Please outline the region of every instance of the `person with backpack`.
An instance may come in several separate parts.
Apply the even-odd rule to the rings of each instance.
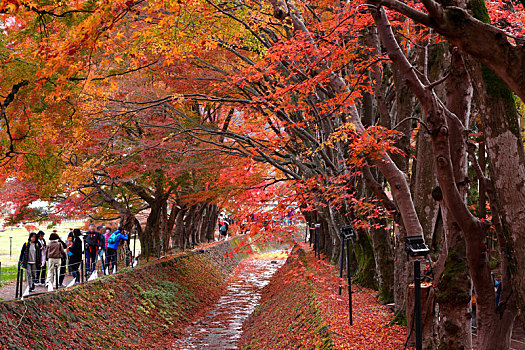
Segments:
[[[62,256],[64,252],[63,246],[59,241],[59,237],[57,233],[53,232],[49,237],[49,243],[47,247],[48,269],[46,284],[50,290],[52,290],[52,286],[55,282],[57,278],[55,273],[59,273],[61,265]]]
[[[100,249],[100,240],[101,240],[99,232],[95,230],[95,225],[90,223],[89,227],[89,231],[85,235],[85,248],[86,270],[86,275],[88,275],[95,271],[96,267],[96,262],[98,250]]]
[[[24,243],[20,253],[19,262],[22,267],[26,270],[26,279],[29,287],[29,291],[32,292],[35,288],[35,282],[37,279],[37,270],[40,266],[42,259],[42,247],[40,243],[37,239],[37,235],[35,232],[31,232],[29,235],[28,241]]]
[[[128,238],[127,234],[123,231],[120,226],[116,231],[112,233],[108,240],[108,243],[106,252],[106,256],[107,264],[111,264],[109,271],[110,274],[113,271],[117,264],[117,251],[121,240],[127,240]]]
[[[76,284],[80,283],[80,275],[79,271],[80,265],[82,261],[82,241],[80,237],[82,234],[80,229],[74,229],[73,232],[74,239],[73,237],[72,245],[68,248],[69,263],[70,269],[75,279]]]
[[[221,236],[222,236],[225,241],[227,237],[228,228],[229,226],[227,221],[225,219],[219,229],[219,232]]]

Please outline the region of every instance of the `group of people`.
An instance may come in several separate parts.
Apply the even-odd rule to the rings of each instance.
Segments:
[[[36,285],[52,286],[58,277],[54,274],[59,270],[58,284],[63,287],[63,283],[66,273],[66,267],[74,278],[76,284],[80,283],[81,273],[79,272],[83,255],[85,255],[86,276],[91,275],[96,269],[97,260],[100,260],[100,269],[103,274],[109,273],[115,269],[117,262],[117,252],[120,242],[129,240],[127,232],[119,227],[115,232],[109,227],[103,228],[103,233],[97,231],[94,224],[90,224],[87,232],[83,234],[80,229],[74,229],[68,234],[67,243],[62,241],[58,234],[54,230],[49,237],[49,243],[44,240],[44,231],[31,232],[27,241],[22,247],[19,262],[26,271],[26,278],[30,292],[34,290]]]

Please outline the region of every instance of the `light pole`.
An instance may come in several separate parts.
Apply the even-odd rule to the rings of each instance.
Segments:
[[[314,223],[311,229],[314,229],[315,234],[314,251],[314,252],[318,259],[320,259],[320,255],[319,238],[319,230],[321,226],[321,224],[317,223],[315,225]]]
[[[414,296],[415,300],[414,305],[414,314],[416,337],[416,350],[422,350],[422,332],[421,309],[421,286],[420,263],[420,258],[429,254],[429,247],[425,244],[423,236],[409,236],[405,238],[405,243],[407,254],[407,259],[413,258],[414,266]]]
[[[347,273],[348,287],[349,309],[349,317],[350,325],[353,325],[353,318],[352,295],[351,281],[350,264],[350,241],[355,235],[354,231],[352,226],[343,226],[340,231],[341,248],[340,265],[340,271],[339,276],[341,279],[343,275],[344,255],[345,244],[346,242],[347,257],[346,255],[347,265]],[[341,295],[342,291],[341,285],[339,285],[339,295]]]
[[[9,239],[10,237],[10,261],[12,258],[12,238],[14,237],[10,236]]]

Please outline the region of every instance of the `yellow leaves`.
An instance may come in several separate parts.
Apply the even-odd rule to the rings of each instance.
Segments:
[[[111,80],[110,83],[110,90],[113,91],[117,91],[119,87],[117,83],[113,80]]]
[[[80,187],[84,183],[88,182],[92,175],[92,170],[95,169],[99,162],[99,159],[93,159],[86,161],[83,165],[79,166],[68,165],[61,174],[60,183],[70,188],[76,188]]]
[[[114,59],[115,63],[116,61],[119,65],[122,61],[123,63],[123,58],[119,55],[115,55]]]
[[[6,6],[7,10],[13,12],[17,10],[18,9],[18,5],[17,4],[9,3]]]
[[[328,136],[327,140],[320,145],[317,149],[308,151],[306,156],[310,156],[320,151],[325,148],[333,148],[337,143],[342,142],[347,142],[350,134],[355,134],[356,128],[354,124],[350,122],[348,122],[339,127],[338,129]]]

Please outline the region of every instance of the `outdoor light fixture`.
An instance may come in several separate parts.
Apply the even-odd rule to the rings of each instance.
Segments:
[[[427,245],[426,245],[424,241],[423,236],[407,236],[405,240],[405,244],[407,253],[409,257],[412,257],[425,256],[429,253],[429,249]]]
[[[352,227],[353,226],[345,226],[341,228],[340,233],[342,239],[347,240],[353,238],[355,235],[354,231]]]
[[[421,283],[420,262],[419,258],[429,254],[429,247],[425,244],[423,236],[406,236],[405,243],[407,254],[407,260],[411,257],[414,258],[414,295],[415,299],[414,306],[414,313],[416,337],[416,350],[422,350],[422,331],[421,308]]]
[[[314,250],[315,256],[319,259],[320,259],[319,234],[319,229],[321,228],[321,224],[317,223],[312,223],[312,225],[310,228],[310,230],[315,230],[314,243]]]

